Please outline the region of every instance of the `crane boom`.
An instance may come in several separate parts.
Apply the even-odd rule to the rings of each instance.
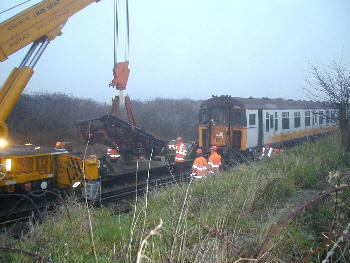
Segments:
[[[0,91],[0,141],[8,136],[8,129],[5,122],[12,109],[16,103],[20,95],[29,81],[34,72],[33,68],[48,44],[52,40],[60,33],[68,18],[97,0],[43,0],[43,1],[29,8],[1,23],[0,26],[0,61],[4,61],[12,54],[31,43],[33,44],[20,66],[14,69],[5,82]],[[40,49],[36,52],[34,51],[41,44]]]
[[[50,41],[56,37],[61,31],[68,18],[87,6],[92,3],[99,1],[93,0],[45,0],[25,10],[0,24],[0,61],[4,61],[12,54],[18,50],[35,41],[41,39]]]

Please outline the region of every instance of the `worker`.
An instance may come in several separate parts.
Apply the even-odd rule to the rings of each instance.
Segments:
[[[221,166],[221,161],[222,159],[220,154],[218,154],[218,148],[217,146],[213,146],[209,149],[211,150],[211,154],[208,160],[208,168],[209,174],[213,174],[219,171],[219,170]]]
[[[115,162],[120,156],[118,152],[119,148],[117,144],[113,144],[115,145],[112,147],[109,146],[107,149],[107,158],[113,162]]]
[[[266,157],[264,156],[271,157],[271,155],[274,150],[271,146],[271,144],[268,140],[265,144],[265,145],[262,150],[262,154],[261,157]]]
[[[200,179],[206,176],[207,172],[207,168],[208,164],[206,159],[203,155],[203,152],[201,148],[198,148],[196,151],[197,156],[194,161],[193,163],[191,177],[196,179]]]
[[[176,140],[176,144],[171,146],[176,152],[175,155],[175,171],[178,173],[182,173],[184,169],[184,161],[186,157],[187,153],[186,145],[183,142],[183,138],[179,136]]]
[[[59,141],[57,141],[55,145],[55,149],[58,150],[65,150],[65,148],[63,142]]]
[[[280,156],[283,151],[283,150],[276,148],[275,147],[274,152],[276,155],[276,156]]]

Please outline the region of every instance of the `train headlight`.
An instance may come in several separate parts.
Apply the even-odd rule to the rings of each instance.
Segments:
[[[7,145],[7,141],[2,139],[0,139],[0,148],[2,148],[6,146]]]
[[[5,162],[5,167],[7,171],[11,171],[12,167],[12,160],[10,159],[6,159]]]
[[[71,186],[74,188],[78,187],[81,183],[82,182],[78,181],[76,182]]]

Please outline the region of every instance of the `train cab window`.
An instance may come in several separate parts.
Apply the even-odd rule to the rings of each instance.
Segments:
[[[300,112],[294,112],[294,128],[297,128],[301,126],[301,116]]]
[[[210,119],[211,124],[214,125],[224,125],[225,123],[225,111],[223,107],[214,107],[216,108],[212,108]]]
[[[323,115],[323,111],[319,111],[319,125],[322,125],[323,123],[324,116]]]
[[[205,110],[200,110],[199,117],[199,124],[206,124],[207,122],[207,111]]]
[[[305,124],[306,128],[308,126],[310,126],[311,122],[310,115],[311,117],[310,112],[311,111],[305,111]]]
[[[328,109],[326,112],[326,124],[329,124],[330,120],[330,113]]]
[[[253,126],[256,125],[256,114],[249,114],[249,126]]]
[[[275,112],[275,131],[279,130],[278,129],[278,114],[279,113]]]
[[[244,109],[233,109],[231,115],[231,125],[237,127],[246,127],[246,113]]]
[[[268,132],[270,128],[270,117],[269,113],[266,113],[266,132]]]
[[[289,129],[289,112],[282,112],[282,129]]]

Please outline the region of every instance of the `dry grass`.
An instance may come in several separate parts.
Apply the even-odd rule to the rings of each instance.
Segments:
[[[327,174],[317,174],[333,168],[341,168],[347,165],[337,147],[326,139],[318,144],[302,146],[285,152],[283,156],[240,166],[212,177],[185,185],[180,185],[155,193],[149,193],[147,197],[138,201],[130,215],[124,214],[114,214],[105,208],[91,209],[92,225],[98,262],[257,262],[257,256],[265,241],[271,237],[271,232],[287,215],[326,188],[332,186],[327,183]],[[57,214],[46,220],[43,224],[31,226],[31,231],[21,241],[2,236],[0,240],[2,244],[38,253],[55,262],[94,262],[89,235],[89,224],[87,212],[83,205],[72,200],[68,202],[70,209],[70,221],[64,209],[59,209]],[[349,203],[349,194],[339,192],[336,213],[334,200],[329,198],[307,209],[282,228],[273,238],[260,258],[258,262],[298,262],[327,238],[322,237],[321,232],[328,233],[332,232],[332,223],[337,218],[337,231],[349,222],[349,213],[345,208]],[[295,172],[289,169],[295,165],[301,167],[302,160],[308,158],[308,164],[315,163],[315,170],[304,175],[317,178],[318,183],[310,189],[305,189],[306,185],[297,183]],[[12,253],[0,253],[4,262],[35,262],[30,257]],[[327,147],[329,160],[325,161],[321,153],[325,146]],[[317,254],[312,260],[317,261]],[[300,168],[298,173],[304,169]]]

